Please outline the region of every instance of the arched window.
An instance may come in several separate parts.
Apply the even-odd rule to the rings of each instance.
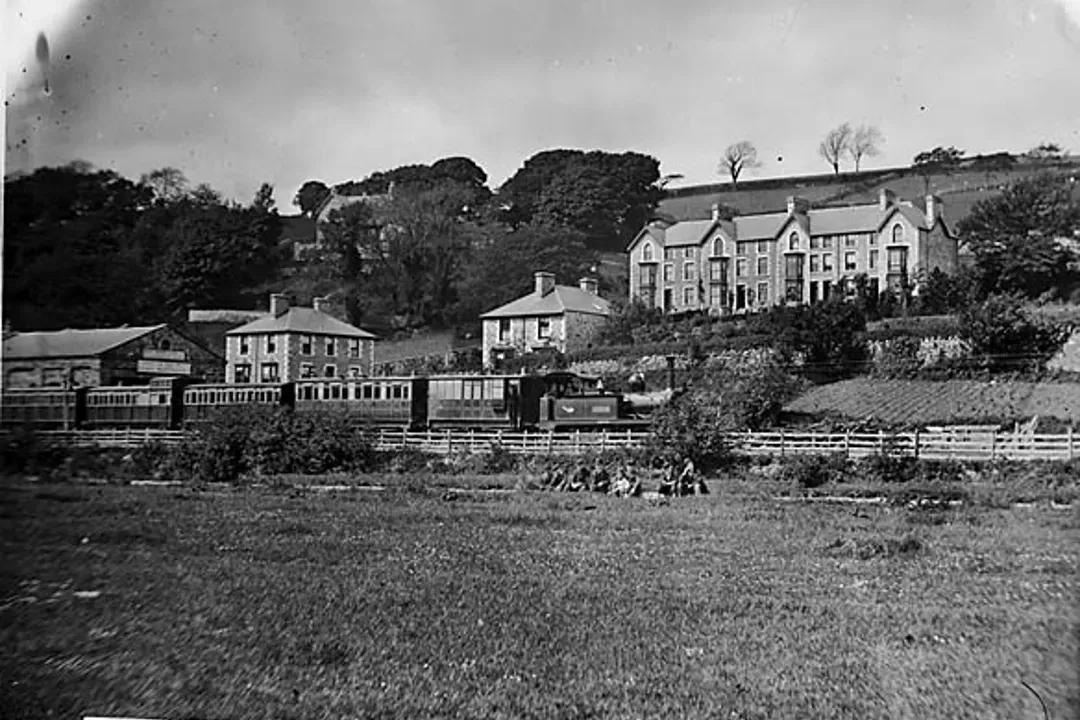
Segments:
[[[789,250],[795,250],[799,248],[799,236],[797,232],[792,232],[789,236]]]
[[[651,243],[647,243],[643,246],[642,257],[643,261],[649,262],[653,260],[653,249]]]
[[[723,241],[721,237],[716,237],[713,241],[712,246],[712,250],[711,255],[714,257],[721,256],[723,253]]]
[[[892,242],[895,244],[904,242],[904,230],[903,226],[899,222],[893,226],[892,231]]]
[[[171,343],[169,339],[163,339],[158,346],[162,350],[171,350]]]

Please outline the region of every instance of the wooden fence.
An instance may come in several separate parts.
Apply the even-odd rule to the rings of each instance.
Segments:
[[[838,454],[854,458],[877,454],[908,455],[923,459],[973,461],[1012,460],[1016,461],[1069,460],[1080,458],[1080,445],[1073,433],[1045,434],[957,431],[943,429],[939,431],[890,434],[884,433],[816,433],[787,431],[732,433],[728,438],[735,453],[747,455],[789,456],[813,454]],[[387,451],[406,449],[438,454],[461,452],[490,452],[494,447],[513,454],[571,455],[620,449],[643,447],[650,435],[648,431],[632,430],[585,432],[520,432],[466,429],[414,431],[397,428],[381,428],[372,432],[375,448]],[[50,431],[39,433],[44,438],[69,445],[130,448],[153,442],[170,445],[182,442],[185,432],[148,429],[119,429],[86,431]]]

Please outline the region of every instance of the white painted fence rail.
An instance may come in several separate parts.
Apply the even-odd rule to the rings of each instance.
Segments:
[[[997,460],[1032,461],[1080,459],[1080,441],[1072,432],[1060,434],[1036,434],[942,429],[931,432],[897,433],[820,433],[787,431],[732,433],[728,438],[735,452],[747,455],[783,456],[813,454],[840,454],[854,458],[877,454],[909,455],[928,460],[986,461]],[[487,452],[496,447],[513,454],[548,455],[569,455],[644,447],[651,434],[645,430],[629,430],[557,432],[526,432],[464,429],[411,431],[400,428],[380,428],[371,432],[376,449],[387,451],[407,449],[438,454],[461,452]],[[85,431],[47,431],[39,433],[44,438],[69,445],[130,448],[153,442],[169,445],[181,443],[185,432],[150,429],[118,429]]]

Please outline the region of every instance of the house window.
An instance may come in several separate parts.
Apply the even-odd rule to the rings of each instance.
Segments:
[[[276,383],[280,381],[279,367],[278,363],[273,362],[271,363],[263,363],[260,368],[260,381],[263,383]]]
[[[769,242],[766,240],[759,240],[757,244],[757,250],[758,254],[767,254],[769,251]]]
[[[747,272],[747,260],[744,258],[738,258],[736,264],[736,277],[742,277],[746,276]]]
[[[735,291],[735,310],[741,310],[745,308],[747,303],[746,285],[738,284]]]
[[[673,266],[670,264],[665,264],[664,269],[664,282],[670,283],[673,279]]]
[[[250,364],[245,363],[235,365],[235,376],[234,381],[239,384],[246,384],[251,382],[251,372],[252,368]]]
[[[715,284],[709,286],[709,305],[715,307],[722,307],[726,295],[724,292],[725,286]]]
[[[310,356],[314,354],[313,351],[314,339],[312,335],[302,335],[301,340],[300,355]]]
[[[684,307],[690,307],[695,304],[694,291],[694,287],[683,287],[683,303]]]
[[[809,269],[811,273],[820,272],[821,262],[820,255],[811,255],[809,259],[810,265]]]
[[[266,336],[265,342],[266,354],[275,354],[277,351],[277,339],[276,335],[270,334]]]
[[[664,248],[664,254],[665,260],[673,260],[675,257],[675,252],[674,248]]]
[[[819,236],[811,236],[809,243],[810,250],[821,249],[822,245],[822,238]]]
[[[510,328],[511,326],[509,318],[500,318],[498,321],[498,341],[504,343],[510,341]]]
[[[362,377],[362,369],[360,366],[352,365],[348,367],[348,377],[354,379]]]
[[[873,246],[877,244],[877,235],[874,233],[872,233],[868,235],[868,241],[869,245]]]
[[[799,247],[799,235],[794,232],[789,235],[789,250],[797,250]]]
[[[336,376],[337,370],[336,365],[328,364],[324,366],[324,376],[328,378],[332,378]]]
[[[802,302],[803,286],[803,267],[802,256],[795,255],[793,256],[788,256],[785,261],[785,286],[784,297],[787,302]]]
[[[822,272],[831,272],[833,269],[833,258],[831,253],[826,253],[822,255]]]
[[[719,256],[723,254],[723,242],[722,238],[718,237],[713,240],[712,247],[712,256]]]
[[[831,281],[826,280],[822,282],[822,301],[828,301],[831,297]]]
[[[845,247],[850,248],[857,247],[858,235],[845,235],[844,238],[844,243]]]
[[[546,317],[538,318],[537,327],[537,339],[549,339],[551,336],[551,319]]]
[[[726,274],[727,260],[715,260],[710,262],[709,269],[710,274],[709,279],[713,282],[722,282],[726,280]]]
[[[757,300],[759,305],[767,305],[769,302],[769,298],[768,283],[758,283],[757,288]]]
[[[239,355],[248,355],[250,352],[250,339],[247,335],[242,335],[238,337],[239,343]]]
[[[809,294],[808,301],[810,304],[814,304],[818,302],[818,294],[819,286],[818,281],[809,281]]]
[[[325,341],[325,354],[328,356],[336,356],[336,342],[335,338],[331,337],[327,337]]]
[[[351,338],[349,341],[349,357],[353,358],[357,358],[361,357],[361,340],[358,338]]]
[[[888,273],[893,274],[901,274],[907,272],[907,248],[892,248],[888,250],[887,264],[888,262]]]
[[[685,262],[683,268],[683,281],[690,281],[694,279],[694,266],[693,262]]]
[[[899,244],[904,242],[904,230],[903,226],[899,222],[893,226],[892,231],[892,244]]]
[[[757,257],[757,275],[768,275],[768,257]]]
[[[300,366],[300,378],[311,378],[315,377],[314,365],[310,363],[302,363]]]
[[[642,261],[649,262],[653,261],[654,255],[653,248],[651,243],[647,243],[643,246],[642,255]]]
[[[877,265],[878,257],[878,250],[870,250],[868,256],[868,269],[876,269]]]
[[[857,269],[857,252],[845,252],[844,259],[844,265],[845,271],[852,271]]]
[[[741,256],[747,254],[747,248],[748,242],[736,242],[736,254]]]
[[[684,258],[689,259],[694,257],[694,250],[693,246],[688,246],[684,248]]]

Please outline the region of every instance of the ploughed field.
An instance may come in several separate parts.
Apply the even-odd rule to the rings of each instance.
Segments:
[[[1005,422],[1028,419],[1035,416],[1056,418],[1067,422],[1080,416],[1080,383],[1038,383],[1014,381],[985,382],[962,380],[934,381],[858,378],[815,387],[787,405],[785,411],[807,415],[832,414],[857,419],[871,418],[885,423],[910,424],[972,422]]]
[[[1076,577],[1080,556],[1080,518],[1074,508],[966,506],[933,509],[779,502],[753,484],[714,481],[711,494],[658,504],[646,500],[534,492],[454,493],[407,484],[381,492],[248,489],[205,491],[176,488],[15,484],[0,486],[2,565],[0,576],[0,717],[101,715],[163,718],[468,717],[545,718],[1040,718],[1039,693],[1055,719],[1080,716]]]

